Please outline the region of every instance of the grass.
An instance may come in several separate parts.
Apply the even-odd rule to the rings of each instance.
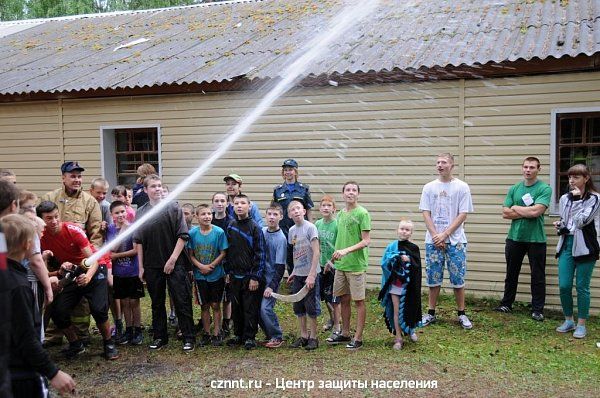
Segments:
[[[491,311],[498,301],[468,298],[467,311],[474,324],[473,330],[465,331],[458,325],[452,296],[441,295],[438,310],[438,322],[420,330],[418,343],[406,342],[403,351],[392,351],[393,338],[385,328],[376,294],[373,290],[367,295],[368,313],[363,350],[349,352],[340,346],[332,347],[325,344],[326,332],[320,336],[321,347],[311,352],[283,347],[275,350],[261,348],[251,351],[227,347],[202,347],[187,355],[181,351],[181,343],[172,338],[168,346],[157,352],[150,352],[146,347],[148,336],[143,346],[120,347],[121,357],[109,363],[101,358],[101,339],[95,335],[90,349],[74,362],[61,360],[58,348],[51,348],[51,353],[62,369],[76,377],[78,395],[88,397],[194,397],[201,395],[231,397],[303,397],[341,395],[338,390],[276,389],[277,380],[312,380],[318,385],[319,380],[367,380],[368,387],[371,380],[436,380],[438,389],[368,389],[350,388],[343,391],[344,397],[386,397],[404,394],[415,396],[532,397],[561,396],[596,397],[600,388],[600,351],[594,344],[600,338],[600,322],[595,317],[588,322],[588,337],[578,341],[569,334],[558,334],[553,330],[561,321],[560,313],[547,313],[546,322],[536,322],[530,319],[528,308],[518,304],[512,314],[502,314]],[[293,338],[298,327],[289,304],[277,303],[276,309],[289,342]],[[211,388],[211,380],[261,380],[261,389]],[[149,322],[149,298],[143,300],[144,321]],[[319,324],[326,322],[323,316]]]

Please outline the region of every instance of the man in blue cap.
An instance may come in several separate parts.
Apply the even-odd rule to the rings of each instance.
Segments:
[[[43,201],[47,200],[55,203],[58,208],[60,219],[64,221],[74,223],[86,232],[87,238],[97,249],[103,245],[103,237],[101,233],[102,216],[100,207],[96,199],[82,189],[82,172],[86,170],[76,161],[66,161],[61,165],[62,181],[62,187],[47,193],[40,199]],[[89,341],[90,312],[87,302],[84,298],[73,311],[72,320],[78,330],[79,337],[85,341]],[[51,344],[60,343],[62,336],[57,336],[54,329],[49,327],[46,334],[46,343]]]

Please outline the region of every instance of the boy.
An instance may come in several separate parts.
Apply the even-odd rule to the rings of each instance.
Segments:
[[[264,346],[268,348],[279,348],[283,343],[283,333],[279,324],[279,319],[274,311],[274,307],[276,300],[270,295],[274,292],[277,294],[280,282],[285,272],[287,253],[287,239],[278,225],[283,216],[283,210],[280,204],[272,202],[266,212],[267,226],[262,229],[263,234],[265,238],[267,253],[267,261],[265,271],[266,288],[264,292],[261,304],[261,325],[265,333],[268,340]]]
[[[194,217],[195,211],[194,206],[190,203],[186,203],[181,206],[181,207],[184,217],[187,227],[188,225],[188,230],[192,228],[192,225]]]
[[[249,216],[251,202],[245,194],[238,194],[233,199],[236,218],[229,223],[227,230],[227,237],[229,244],[226,267],[230,277],[231,291],[232,313],[234,324],[234,337],[227,341],[228,346],[243,345],[247,351],[256,347],[255,339],[258,328],[258,323],[260,316],[260,305],[265,284],[264,273],[266,259],[265,242],[261,229]]]
[[[325,302],[330,318],[328,322],[322,329],[325,331],[332,329],[334,334],[341,334],[339,298],[332,295],[335,271],[332,265],[331,259],[335,250],[335,243],[337,235],[337,221],[334,216],[336,208],[334,199],[329,195],[324,195],[320,202],[319,211],[323,217],[314,223],[319,233],[320,251],[320,263],[321,267],[320,272],[320,293],[321,299]]]
[[[216,192],[213,196],[211,202],[212,202],[213,216],[211,223],[226,231],[229,223],[231,219],[227,213],[227,195],[223,192]],[[226,337],[230,335],[231,312],[230,287],[229,278],[226,274],[225,281],[225,288],[223,296],[223,300],[222,311],[223,315],[222,324],[222,328],[223,336]],[[225,267],[226,260],[225,258],[222,263]]]
[[[419,248],[409,240],[412,235],[414,226],[411,220],[401,220],[398,226],[398,240],[390,243],[386,248],[381,261],[382,273],[382,288],[379,295],[379,299],[384,310],[384,319],[389,331],[395,335],[394,350],[400,350],[403,346],[402,333],[409,335],[412,341],[417,341],[415,330],[421,318],[421,261]]]
[[[333,294],[341,299],[342,333],[327,339],[328,344],[346,343],[346,349],[355,350],[362,348],[363,344],[362,335],[366,318],[365,292],[366,288],[366,272],[368,265],[371,223],[371,217],[367,210],[358,204],[358,198],[360,194],[360,187],[356,181],[348,181],[343,185],[342,194],[345,206],[337,216],[338,230],[333,256],[335,272]],[[354,301],[357,311],[357,323],[354,338],[350,339],[351,301]]]
[[[436,321],[435,310],[443,278],[443,270],[445,263],[448,269],[450,282],[453,288],[457,307],[458,320],[463,329],[471,329],[473,325],[465,313],[465,301],[464,292],[466,268],[467,240],[464,230],[464,223],[469,212],[473,212],[473,206],[469,186],[451,174],[454,167],[454,156],[448,153],[443,153],[438,156],[436,161],[437,179],[426,184],[423,188],[419,208],[422,212],[427,229],[425,240],[426,248],[426,262],[427,284],[429,288],[429,311],[422,318],[422,325],[426,326]]]
[[[305,285],[309,290],[308,294],[301,300],[293,305],[295,314],[298,318],[300,333],[300,337],[290,347],[295,348],[303,347],[307,350],[318,349],[317,328],[317,318],[320,314],[319,281],[317,270],[319,266],[320,255],[318,233],[317,228],[311,223],[304,219],[306,212],[303,203],[297,200],[291,200],[288,206],[288,214],[294,222],[288,233],[288,244],[293,245],[293,272],[288,279],[288,283],[292,282],[292,294],[299,292]]]
[[[188,278],[188,261],[184,251],[186,243],[189,238],[188,229],[181,210],[176,202],[172,202],[150,219],[134,233],[133,240],[138,245],[137,249],[140,278],[146,280],[152,304],[152,322],[154,339],[149,348],[153,350],[159,350],[168,343],[167,322],[167,317],[165,308],[166,296],[165,290],[167,286],[172,297],[183,339],[183,352],[192,352],[195,347],[195,336],[192,316],[191,295],[191,284]],[[136,220],[138,220],[160,203],[163,198],[163,187],[159,175],[151,174],[144,179],[144,190],[150,200],[136,212]]]
[[[12,214],[2,218],[0,222],[2,230],[6,233],[7,253],[7,261],[9,272],[10,288],[8,298],[10,305],[11,316],[9,321],[11,342],[9,360],[9,367],[11,376],[12,392],[14,397],[44,397],[48,394],[46,378],[50,379],[52,386],[64,394],[74,393],[75,383],[69,375],[59,370],[42,347],[39,337],[41,333],[41,321],[39,313],[35,308],[34,298],[27,279],[27,271],[20,263],[30,254],[35,232],[34,228],[29,219],[17,214]]]
[[[57,295],[53,305],[51,317],[55,324],[63,333],[69,342],[69,347],[65,353],[68,358],[73,358],[85,351],[84,342],[77,336],[77,330],[71,322],[71,315],[76,305],[85,297],[89,303],[89,308],[103,337],[105,358],[109,360],[117,359],[119,355],[111,336],[108,315],[107,273],[105,265],[96,262],[85,272],[76,277],[72,282],[65,285],[61,293]],[[60,218],[58,206],[53,202],[43,200],[36,209],[38,215],[46,224],[41,241],[42,250],[50,250],[55,258],[61,266],[57,276],[64,277],[67,271],[75,271],[85,258],[89,258],[94,253],[94,247],[87,238],[84,231],[75,224],[64,222]]]
[[[104,237],[105,243],[107,238],[106,234],[108,226],[113,224],[113,219],[111,215],[110,204],[106,199],[109,188],[109,182],[103,178],[96,178],[92,180],[89,191],[90,195],[97,201],[101,209],[102,219],[100,230]],[[122,314],[119,300],[114,298],[113,276],[112,263],[107,262],[108,272],[108,294],[109,304],[115,326],[112,330],[112,336],[119,340],[123,337],[123,327]]]
[[[108,225],[112,223],[111,213],[109,208],[110,204],[106,199],[109,187],[108,181],[103,178],[96,178],[92,180],[91,185],[89,191],[90,195],[97,201],[101,209],[102,217],[101,232],[105,232]]]
[[[201,204],[196,208],[196,216],[200,225],[191,229],[189,233],[190,237],[187,246],[194,270],[194,277],[196,285],[197,298],[202,310],[201,316],[204,334],[201,344],[207,344],[211,342],[213,346],[222,346],[222,340],[220,327],[222,315],[220,306],[222,301],[225,284],[225,274],[222,263],[228,247],[225,231],[217,226],[212,226],[212,211],[209,205]],[[211,307],[213,312],[214,326],[212,338],[210,332],[211,317],[210,312]]]
[[[117,247],[113,247],[111,253],[113,280],[114,298],[120,302],[126,325],[125,333],[121,335],[117,342],[118,344],[122,345],[130,343],[134,345],[138,345],[142,344],[143,338],[141,327],[141,317],[140,298],[144,296],[144,290],[143,285],[139,277],[139,269],[137,257],[137,248],[133,242],[132,238],[128,238]],[[108,226],[107,235],[107,243],[113,240],[130,226],[127,217],[126,203],[119,201],[113,201],[110,206],[111,215],[115,223]]]

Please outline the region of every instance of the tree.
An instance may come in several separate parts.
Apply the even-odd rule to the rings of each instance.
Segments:
[[[168,7],[189,5],[206,2],[221,1],[225,0],[0,0],[0,20],[5,21],[36,18],[44,18],[115,11],[138,10]]]

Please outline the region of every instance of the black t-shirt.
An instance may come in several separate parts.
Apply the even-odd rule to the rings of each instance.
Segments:
[[[172,202],[149,220],[133,234],[133,238],[134,242],[142,245],[143,249],[143,264],[144,268],[162,269],[172,254],[178,239],[189,240],[188,228],[182,211],[176,202]],[[153,206],[149,202],[136,211],[136,221],[140,219],[145,214],[152,210]],[[184,248],[178,258],[176,264],[188,267],[189,261]]]

